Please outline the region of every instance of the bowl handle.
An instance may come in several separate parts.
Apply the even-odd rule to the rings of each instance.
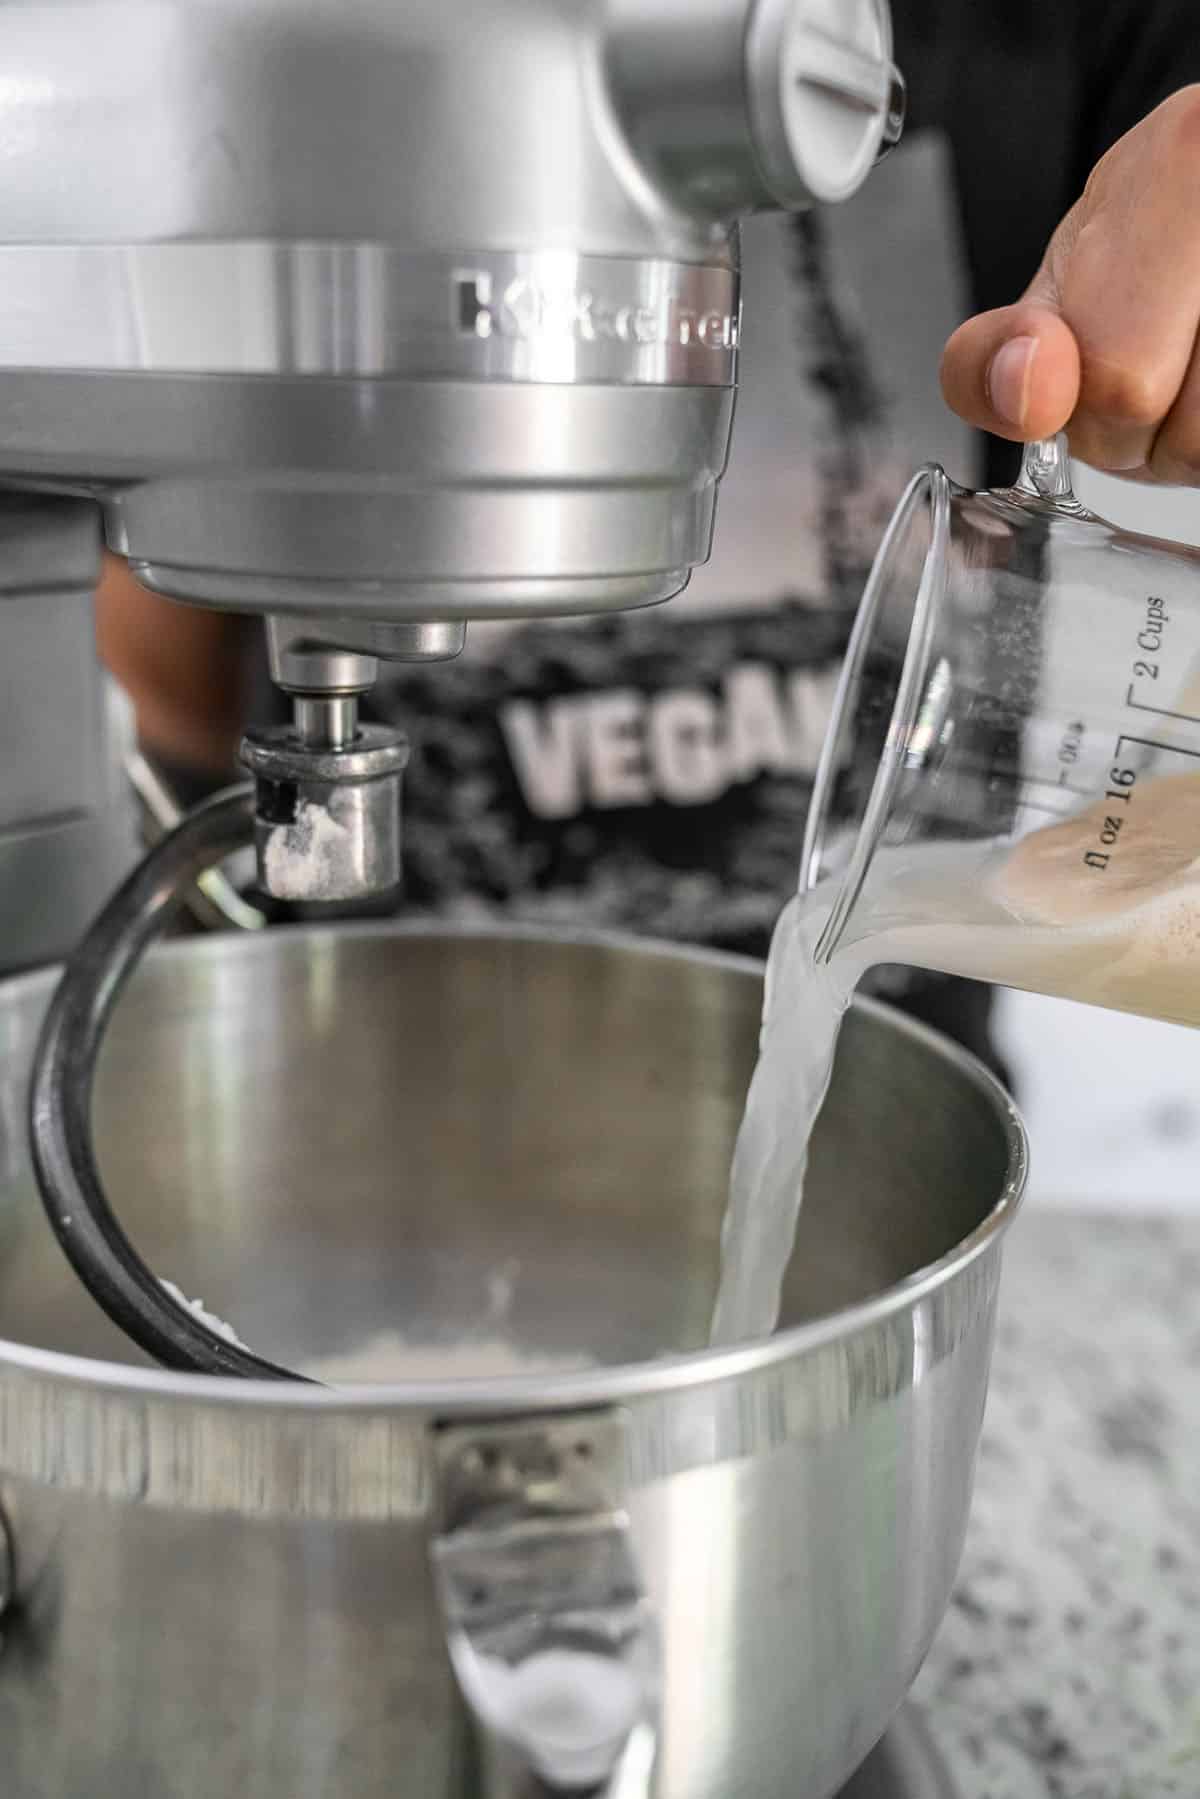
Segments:
[[[660,1681],[659,1633],[639,1575],[626,1510],[626,1425],[622,1413],[608,1410],[441,1427],[435,1437],[441,1524],[430,1551],[450,1662],[477,1733],[483,1799],[546,1799],[586,1791],[593,1799],[650,1799],[657,1745]]]

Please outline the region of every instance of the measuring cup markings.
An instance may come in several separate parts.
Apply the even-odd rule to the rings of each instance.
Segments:
[[[834,830],[830,792],[818,791],[806,841],[806,885],[825,868],[838,868],[817,960],[904,961],[1200,1022],[1200,991],[1180,998],[1161,971],[1170,957],[1200,951],[1200,799],[1200,551],[1120,532],[1074,500],[1065,445],[1029,446],[1020,482],[1005,492],[971,495],[931,468],[908,489],[872,573],[830,732],[856,779],[841,786],[840,799],[868,795],[851,827],[852,852],[832,855],[825,840]],[[860,740],[855,707],[867,665],[876,689]],[[890,724],[880,740],[879,693],[893,696]],[[950,516],[940,533],[918,521],[939,511]]]

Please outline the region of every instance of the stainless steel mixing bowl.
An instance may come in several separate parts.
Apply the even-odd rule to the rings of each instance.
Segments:
[[[761,970],[746,961],[612,941],[362,927],[188,943],[152,955],[121,1004],[100,1068],[95,1128],[108,1192],[152,1266],[232,1321],[252,1346],[290,1364],[345,1353],[385,1330],[460,1364],[464,1345],[536,1360],[546,1371],[341,1391],[172,1376],[146,1366],[77,1285],[46,1226],[28,1169],[23,1112],[27,1071],[51,973],[0,987],[0,1454],[2,1628],[0,1721],[5,1799],[499,1799],[582,1787],[634,1799],[826,1799],[863,1759],[904,1697],[946,1607],[961,1548],[986,1387],[1002,1240],[1024,1179],[1024,1136],[1001,1090],[965,1055],[877,1006],[856,1003],[844,1030],[776,1338],[741,1351],[705,1354],[729,1157],[757,1041]]]

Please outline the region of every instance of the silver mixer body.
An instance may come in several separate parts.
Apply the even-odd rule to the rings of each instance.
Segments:
[[[424,1116],[450,1124],[430,1161],[470,1203],[451,1261],[489,1216],[509,1233],[537,1169],[553,1217],[570,1213],[576,1168],[586,1235],[562,1240],[567,1266],[590,1278],[611,1244],[617,1292],[637,1291],[646,1233],[678,1217],[647,1316],[686,1303],[663,1338],[622,1335],[598,1361],[636,1364],[569,1383],[352,1397],[103,1366],[20,1301],[37,1293],[21,1258],[54,1246],[30,1231],[20,1155],[1,1182],[5,1328],[42,1347],[0,1344],[0,1606],[9,1648],[0,1694],[20,1799],[105,1791],[404,1794],[515,1799],[586,1789],[617,1799],[825,1795],[859,1762],[900,1701],[945,1603],[961,1536],[987,1367],[1000,1238],[1021,1184],[1020,1137],[998,1094],[919,1036],[866,1026],[871,1091],[896,1103],[856,1144],[909,1145],[908,1069],[955,1127],[922,1133],[905,1165],[912,1198],[949,1195],[923,1265],[856,1268],[841,1318],[826,1327],[801,1306],[783,1346],[693,1359],[708,1311],[724,1168],[758,1027],[759,985],[750,970],[649,956],[626,987],[622,952],[597,945],[515,981],[507,943],[470,971],[465,946],[363,936],[372,965],[345,979],[338,933],[208,945],[158,963],[200,978],[197,1016],[149,969],[195,1074],[202,1045],[251,1123],[229,1161],[247,1231],[269,1215],[242,1157],[250,1142],[337,1154],[331,1241],[350,1229],[337,1083],[355,1108],[381,1094],[410,1154]],[[164,595],[266,617],[272,673],[294,702],[291,727],[248,737],[260,882],[278,900],[344,905],[397,883],[403,742],[356,718],[380,660],[453,656],[471,619],[601,613],[667,600],[707,555],[732,423],[741,311],[736,225],[746,212],[848,197],[899,130],[903,104],[884,0],[9,0],[0,37],[0,489],[10,489],[0,627],[7,682],[44,729],[5,734],[0,833],[28,820],[56,832],[62,786],[22,784],[21,770],[92,731],[81,811],[99,830],[118,807],[96,771],[113,750],[94,660],[64,679],[63,620],[83,614],[103,539]],[[496,1698],[546,1648],[564,1652],[618,1672],[631,1699],[582,1765]],[[121,900],[101,914],[42,1019],[49,982],[6,990],[12,1046],[65,1017],[80,968],[97,975],[93,1046],[154,919],[145,863],[143,930],[116,976]],[[57,1079],[33,1083],[33,1160],[50,1211],[45,1149],[85,1068],[64,1034]],[[8,966],[68,947],[89,899],[83,883],[72,916],[0,951]],[[276,1089],[312,1136],[264,1128],[270,1088],[253,1043],[284,1050]],[[733,1520],[707,1598],[690,1596],[696,1546],[719,1519]],[[60,1243],[104,1221],[98,1181],[55,1215]],[[148,1137],[118,1127],[106,1141],[136,1150],[131,1211],[150,1194]],[[330,1275],[326,1241],[300,1231],[318,1262],[274,1290],[311,1296]],[[395,1093],[417,1100],[411,1040],[444,1105],[401,1119]],[[51,1285],[92,1324],[102,1317],[55,1253]],[[221,988],[242,994],[256,1029],[222,1035]],[[475,1204],[482,1169],[506,1173],[509,1209]],[[661,1059],[614,1115],[607,1081]],[[250,803],[234,795],[180,830],[211,831]],[[677,1041],[686,1045],[680,1110],[663,1110]],[[134,1289],[203,1330],[142,1268]],[[223,1213],[203,1181],[195,1210],[212,1245]],[[389,1217],[409,1278],[440,1291]],[[176,1248],[190,1202],[153,1208]],[[120,1091],[148,1122],[160,1111],[128,1073]],[[217,1112],[205,1107],[198,1140],[234,1145]],[[646,1111],[644,1154],[612,1124]],[[228,1238],[258,1302],[272,1284]],[[0,1102],[25,1086],[25,1056],[0,1082]],[[220,1709],[233,1702],[254,1728],[232,1732]],[[113,875],[89,863],[96,900]]]
[[[0,482],[90,497],[101,507],[106,538],[148,586],[187,601],[272,615],[272,671],[298,704],[288,741],[257,742],[254,762],[272,831],[298,823],[278,814],[280,790],[331,814],[349,845],[334,878],[297,892],[304,831],[285,844],[289,899],[349,900],[399,878],[398,852],[360,791],[339,811],[327,762],[309,783],[303,758],[352,748],[355,698],[375,679],[378,659],[454,655],[470,618],[591,613],[667,599],[707,555],[732,418],[740,312],[736,227],[745,212],[849,195],[899,128],[901,107],[884,0],[317,0],[93,1],[20,0],[4,9],[3,156],[0,160]],[[401,753],[380,745],[383,806],[394,811]]]
[[[0,173],[0,473],[82,485],[102,498],[108,539],[153,588],[206,604],[387,623],[606,610],[667,598],[707,553],[730,425],[739,312],[734,223],[747,210],[849,193],[870,167],[886,125],[889,43],[879,6],[835,8],[866,22],[841,46],[793,0],[503,0],[409,0],[207,0],[207,4],[42,1],[5,8],[5,155]]]

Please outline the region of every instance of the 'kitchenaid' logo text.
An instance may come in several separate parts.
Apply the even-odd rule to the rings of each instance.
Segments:
[[[659,305],[616,304],[588,290],[547,288],[522,275],[500,286],[489,271],[462,272],[454,277],[455,318],[459,333],[477,338],[533,341],[542,338],[566,338],[584,344],[618,343],[635,346],[692,347],[732,350],[738,343],[738,319],[733,313],[692,308],[672,296]]]

